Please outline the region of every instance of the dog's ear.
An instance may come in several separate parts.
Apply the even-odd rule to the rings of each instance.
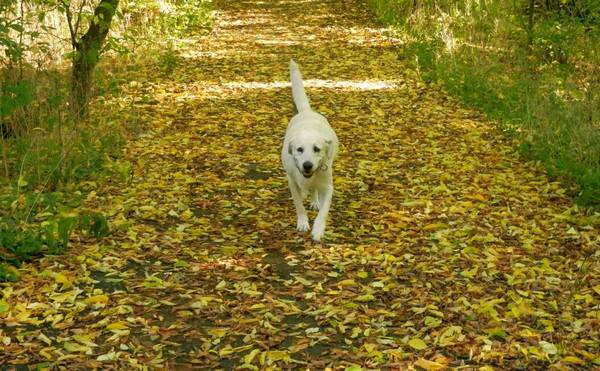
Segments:
[[[329,159],[331,159],[333,155],[333,149],[334,149],[332,144],[333,140],[330,139],[325,141],[327,148],[326,152]]]
[[[293,149],[293,145],[291,140],[288,144],[288,152],[291,156],[292,155]]]

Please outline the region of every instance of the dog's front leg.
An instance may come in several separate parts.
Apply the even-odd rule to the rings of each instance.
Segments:
[[[314,222],[312,233],[313,240],[318,241],[322,238],[324,234],[329,210],[331,203],[333,192],[333,184],[330,176],[324,189],[319,191],[319,199],[320,207],[319,212]]]
[[[310,230],[310,228],[307,214],[303,204],[303,199],[299,188],[295,181],[288,176],[288,182],[297,214],[297,231],[306,231]]]
[[[311,202],[311,208],[314,210],[319,210],[319,204],[320,206],[319,199],[319,193],[316,187],[312,190],[311,197],[312,204]]]

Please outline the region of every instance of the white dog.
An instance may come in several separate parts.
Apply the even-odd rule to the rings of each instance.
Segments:
[[[338,138],[325,117],[311,110],[303,85],[301,74],[297,64],[291,59],[289,65],[293,99],[298,112],[290,121],[287,128],[282,151],[282,161],[287,174],[289,186],[297,214],[297,230],[302,231],[308,231],[310,227],[303,201],[311,191],[312,208],[319,211],[312,229],[312,239],[318,241],[323,237],[333,192],[332,165],[338,150]]]

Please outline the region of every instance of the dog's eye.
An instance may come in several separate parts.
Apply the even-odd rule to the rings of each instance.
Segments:
[[[298,153],[303,153],[303,149],[304,148],[300,147],[297,149]]]
[[[320,152],[320,148],[319,148],[315,146],[313,149],[315,153],[319,153]]]

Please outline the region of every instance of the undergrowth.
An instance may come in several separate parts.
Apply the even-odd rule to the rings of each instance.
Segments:
[[[96,187],[89,186],[109,181],[127,182],[131,168],[130,163],[119,159],[126,138],[133,128],[129,121],[126,126],[115,109],[106,103],[116,100],[97,99],[91,102],[90,113],[85,117],[75,117],[69,108],[70,77],[66,62],[56,58],[56,54],[69,54],[68,44],[61,44],[68,39],[68,29],[56,11],[42,3],[28,5],[26,15],[14,0],[0,4],[0,48],[6,52],[0,59],[0,215],[0,280],[15,280],[17,276],[14,267],[45,254],[56,254],[64,251],[73,235],[101,238],[109,233],[108,222],[105,216],[83,208],[84,195]],[[170,43],[169,39],[202,32],[210,27],[210,2],[206,0],[181,0],[157,1],[135,1],[121,4],[113,30],[102,56],[117,65],[135,63],[136,58],[145,59],[147,50],[155,50],[158,40]],[[100,70],[96,73],[95,90],[96,95],[118,97],[123,79]],[[154,59],[158,69],[172,70],[177,62],[169,48]],[[51,29],[44,24],[49,19],[54,22]],[[86,10],[84,1],[80,10]]]
[[[592,1],[550,3],[534,1],[532,9],[528,9],[529,1],[506,2],[500,1],[451,1],[441,0],[430,2],[399,0],[369,0],[369,4],[380,21],[393,27],[403,41],[403,55],[425,80],[441,84],[451,94],[467,104],[479,109],[498,122],[502,130],[517,139],[519,151],[528,159],[541,163],[551,177],[562,180],[581,205],[596,207],[600,205],[600,33],[600,5]]]

